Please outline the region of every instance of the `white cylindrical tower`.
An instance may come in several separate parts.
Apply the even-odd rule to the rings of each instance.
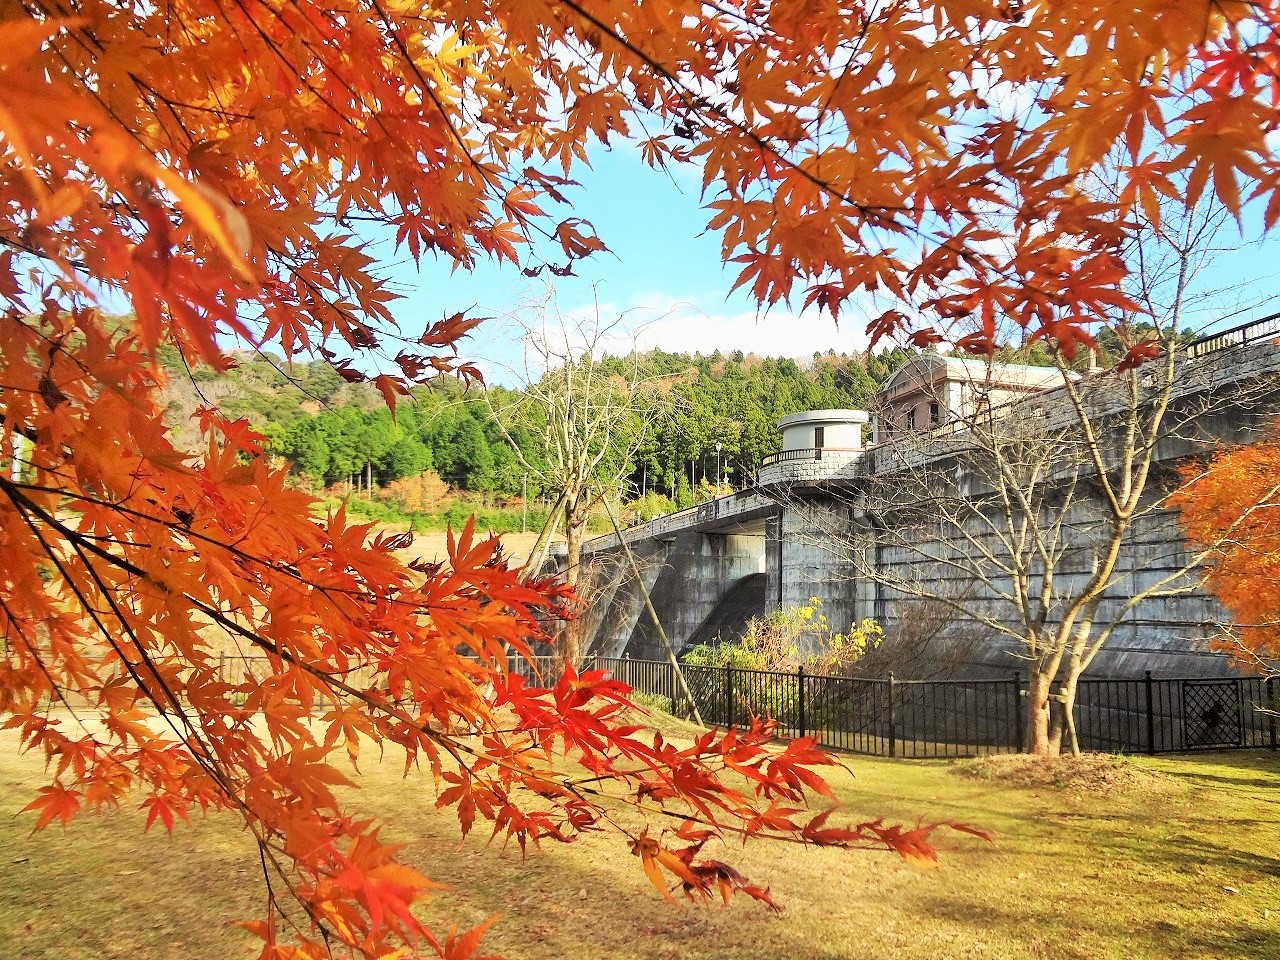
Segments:
[[[863,434],[870,417],[866,411],[846,409],[826,409],[802,412],[783,417],[778,421],[783,447],[781,452],[765,458],[759,471],[758,482],[762,485],[785,482],[820,482],[846,475],[863,452]]]

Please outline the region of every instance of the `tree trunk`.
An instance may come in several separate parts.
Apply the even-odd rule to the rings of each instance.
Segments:
[[[1065,676],[1061,686],[1062,706],[1068,734],[1068,744],[1073,756],[1079,756],[1081,752],[1077,733],[1074,722],[1074,709],[1080,676],[1083,671],[1079,657],[1073,654],[1068,661]]]
[[[565,504],[565,526],[567,557],[565,581],[577,591],[580,587],[581,555],[587,520],[587,511],[580,501],[572,501]],[[585,622],[580,616],[567,623],[562,636],[561,659],[565,666],[572,666],[576,669],[582,658]],[[580,605],[587,599],[580,596]]]
[[[1026,692],[1024,707],[1024,748],[1028,753],[1039,756],[1056,756],[1060,753],[1064,730],[1064,716],[1059,702],[1054,699],[1053,682],[1055,678],[1039,670],[1034,670]]]
[[[1052,692],[1049,699],[1049,706],[1050,718],[1048,734],[1048,756],[1057,756],[1061,754],[1063,742],[1066,737],[1068,723],[1061,698],[1060,692]]]

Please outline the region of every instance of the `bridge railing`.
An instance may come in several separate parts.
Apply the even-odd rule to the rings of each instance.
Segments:
[[[1228,349],[1244,346],[1255,342],[1280,338],[1280,312],[1225,330],[1203,336],[1186,344],[1183,348],[1189,358],[1197,358]]]
[[[658,539],[704,523],[708,523],[761,508],[759,490],[749,488],[709,500],[688,508],[627,527],[622,532],[623,539],[628,543],[649,539]],[[617,534],[611,533],[590,539],[584,544],[585,548],[592,551],[610,549],[620,544]]]
[[[925,429],[911,431],[867,445],[869,451],[889,451],[893,458],[888,461],[889,470],[898,466],[898,460],[912,461],[925,457],[946,438],[953,437],[963,440],[978,418],[986,423],[1029,410],[1032,416],[1042,417],[1058,407],[1065,409],[1065,422],[1074,422],[1074,415],[1063,401],[1066,385],[1010,399],[987,407],[971,417],[959,417]],[[1226,351],[1268,341],[1280,342],[1280,313],[1276,313],[1178,345],[1174,348],[1191,362]],[[1061,412],[1055,426],[1061,426],[1064,421]]]

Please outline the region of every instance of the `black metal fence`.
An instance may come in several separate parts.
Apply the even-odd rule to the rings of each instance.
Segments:
[[[683,666],[685,678],[704,722],[720,726],[745,725],[753,715],[774,718],[781,736],[818,735],[826,747],[859,753],[905,757],[957,757],[1018,751],[1023,741],[1025,683],[1016,672],[1004,679],[916,681],[838,677],[795,672],[756,671],[727,667]],[[1087,751],[1165,753],[1200,749],[1277,748],[1276,681],[1260,677],[1216,678],[1155,678],[1149,674],[1140,678],[1084,678],[1079,683],[1073,719],[1081,748]],[[672,667],[668,662],[596,657],[583,667],[606,669],[639,692],[667,697],[676,711],[688,708]]]
[[[891,757],[959,757],[1019,751],[1023,738],[1025,679],[1013,672],[1005,679],[923,681],[855,678],[722,667],[684,665],[684,677],[704,723],[721,726],[746,726],[752,716],[772,718],[782,737],[817,735],[826,748]],[[1202,749],[1277,748],[1280,688],[1272,678],[1154,678],[1149,672],[1142,678],[1082,678],[1073,714],[1081,749],[1100,752],[1163,753]],[[688,703],[670,662],[591,656],[581,669],[604,669],[640,693],[666,697],[675,712],[688,712]],[[531,661],[513,658],[509,668],[539,686],[552,686],[561,674],[558,657],[538,657]],[[270,669],[265,658],[227,658],[220,666],[224,678],[236,682]]]

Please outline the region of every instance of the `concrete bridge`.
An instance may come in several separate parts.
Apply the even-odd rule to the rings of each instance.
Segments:
[[[879,620],[890,637],[920,628],[920,612],[885,586],[889,572],[914,561],[877,529],[878,521],[861,495],[871,481],[884,482],[927,464],[934,475],[956,479],[952,495],[964,496],[963,457],[970,442],[965,421],[930,402],[909,410],[932,415],[932,427],[914,432],[910,444],[888,437],[895,428],[885,406],[878,411],[869,446],[862,443],[869,415],[861,411],[811,411],[782,419],[783,450],[761,463],[755,487],[628,528],[621,535],[632,550],[666,633],[678,650],[722,636],[739,635],[749,618],[819,598],[830,625],[838,629],[868,616]],[[1280,314],[1181,346],[1169,430],[1155,439],[1158,463],[1170,467],[1223,444],[1256,440],[1269,425],[1280,400]],[[1179,596],[1152,601],[1122,624],[1091,672],[1097,675],[1140,675],[1146,668],[1163,675],[1217,675],[1231,671],[1226,657],[1207,648],[1223,616],[1215,601],[1198,588]],[[661,657],[661,648],[617,534],[590,540],[583,548],[601,586],[588,613],[590,650],[608,656]],[[1005,672],[1017,667],[1010,646],[970,628],[967,642],[956,647],[956,630],[942,629],[933,647],[905,671],[932,675],[945,659],[960,676]],[[1044,374],[1017,367],[992,414],[1060,426],[1075,416],[1061,387],[1045,389]],[[1159,511],[1139,525],[1126,556],[1134,582],[1186,562],[1181,530],[1174,516]],[[1105,390],[1092,413],[1104,422],[1107,416]],[[936,368],[965,361],[930,360]],[[1111,601],[1122,602],[1123,581]],[[898,385],[899,396],[910,395],[909,386]]]

